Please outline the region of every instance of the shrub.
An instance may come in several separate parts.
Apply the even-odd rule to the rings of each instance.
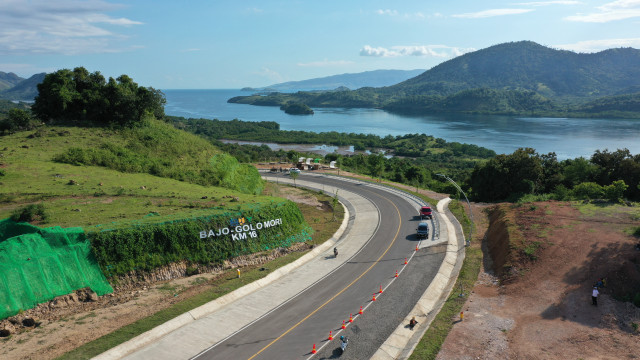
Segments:
[[[26,222],[39,221],[43,223],[46,223],[48,219],[48,215],[43,204],[31,204],[21,209],[15,210],[11,216],[11,219],[16,222]]]
[[[628,187],[623,180],[618,180],[613,182],[613,184],[604,187],[605,196],[609,201],[614,202],[619,202],[623,197],[624,193]]]
[[[572,191],[572,195],[579,200],[584,200],[599,199],[603,198],[604,192],[604,188],[598,184],[593,182],[583,182],[583,183],[576,185]]]

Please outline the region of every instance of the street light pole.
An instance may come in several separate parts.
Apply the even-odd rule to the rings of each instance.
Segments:
[[[437,174],[435,175],[443,177],[454,185],[458,191],[460,191],[464,196],[468,205],[470,214],[471,222],[471,226],[470,235],[468,240],[467,238],[466,242],[466,246],[470,246],[470,241],[469,239],[472,239],[474,227],[474,221],[472,209],[469,201],[466,195],[456,182],[446,175],[442,174]]]

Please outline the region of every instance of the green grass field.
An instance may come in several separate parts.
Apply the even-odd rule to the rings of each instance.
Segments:
[[[1,138],[0,153],[0,168],[4,174],[0,179],[0,218],[7,218],[17,209],[29,204],[43,203],[49,216],[48,223],[38,226],[49,226],[58,225],[64,227],[79,226],[90,232],[100,226],[118,227],[128,225],[129,220],[158,222],[173,218],[190,217],[200,209],[220,207],[221,211],[238,210],[250,205],[272,201],[273,197],[244,194],[218,187],[201,185],[143,173],[123,172],[100,166],[77,166],[53,161],[54,157],[72,148],[90,149],[98,147],[106,142],[134,150],[142,156],[161,156],[166,163],[180,170],[193,172],[207,166],[210,157],[219,152],[214,146],[197,136],[173,129],[169,125],[157,122],[149,129],[137,130],[118,130],[56,126],[42,127],[37,130],[18,133]],[[142,151],[138,148],[140,139],[157,138],[157,144],[151,144]],[[170,142],[174,147],[161,145]]]

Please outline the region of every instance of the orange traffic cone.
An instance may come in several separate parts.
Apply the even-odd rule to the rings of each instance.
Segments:
[[[316,349],[316,344],[313,344],[313,348],[311,352],[313,354],[315,354],[317,352]]]
[[[376,301],[376,298],[374,293],[372,300],[372,301]]]
[[[363,314],[363,309],[361,305],[360,307],[359,314]]]
[[[329,341],[333,340],[332,332],[331,330],[328,338]]]
[[[397,278],[398,276],[398,272],[396,269],[395,277]]]
[[[380,287],[379,293],[381,293],[379,294],[383,293],[383,290],[381,284]]]
[[[344,329],[346,329],[345,321],[343,320],[341,328]]]
[[[352,323],[353,322],[353,318],[351,313],[349,319],[349,323]]]
[[[406,266],[408,264],[407,259],[406,257],[404,263]]]
[[[419,251],[418,245],[416,244],[415,252],[416,250],[416,252]]]

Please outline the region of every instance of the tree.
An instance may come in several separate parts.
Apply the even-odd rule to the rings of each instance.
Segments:
[[[7,130],[10,132],[26,130],[33,128],[33,124],[31,116],[27,111],[21,109],[15,108],[11,108],[8,113],[7,119],[0,123],[0,130]]]
[[[382,153],[373,154],[369,155],[367,159],[368,169],[372,177],[377,177],[379,178],[384,168],[385,162],[385,158]]]
[[[300,173],[296,171],[292,171],[291,170],[290,175],[294,182],[294,187],[297,187],[296,180],[298,177]]]
[[[624,180],[616,180],[610,185],[604,187],[604,195],[609,201],[614,202],[618,202],[622,199],[625,192],[629,186],[625,184]]]
[[[532,148],[520,148],[510,155],[499,155],[482,165],[476,166],[471,175],[471,188],[474,189],[474,196],[481,201],[498,201],[508,199],[510,196],[534,193],[539,186],[543,174],[542,161]]]
[[[84,67],[78,67],[73,70],[63,69],[46,75],[44,81],[38,85],[39,93],[32,108],[35,115],[44,122],[49,122],[58,120],[95,123],[107,125],[132,126],[141,122],[149,114],[161,119],[164,115],[164,105],[166,101],[164,95],[161,91],[151,88],[140,87],[128,75],[122,75],[115,79],[109,78],[108,83],[99,72],[89,73]]]

